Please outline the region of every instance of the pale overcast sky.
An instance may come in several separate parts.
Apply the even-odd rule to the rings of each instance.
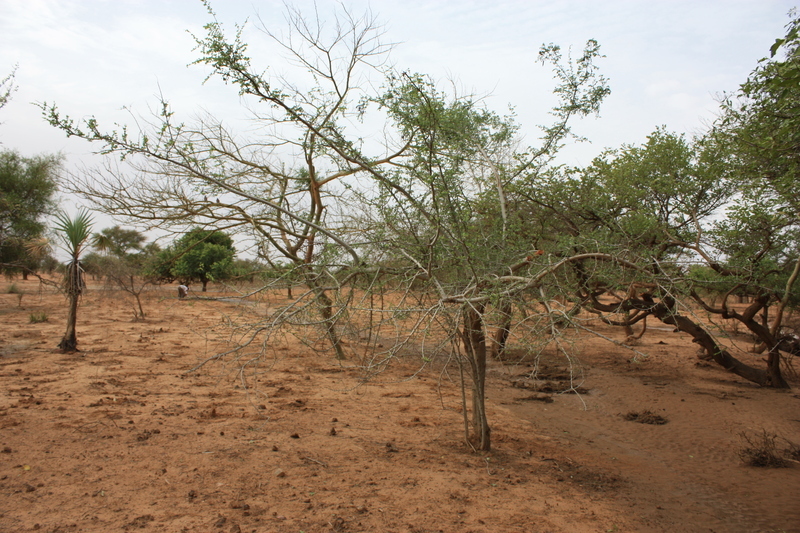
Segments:
[[[358,14],[369,8],[385,24],[387,40],[398,43],[391,57],[398,68],[429,74],[443,83],[454,78],[464,91],[490,95],[489,106],[501,113],[513,104],[528,141],[533,143],[538,134],[537,125],[545,123],[553,84],[549,70],[535,62],[540,44],[553,42],[579,52],[587,39],[597,38],[606,57],[598,62],[613,89],[598,118],[583,119],[574,129],[593,143],[570,151],[565,156],[567,164],[586,164],[605,147],[644,142],[646,135],[662,124],[672,131],[697,133],[714,117],[718,93],[735,90],[783,32],[793,0],[744,0],[636,1],[631,0],[501,1],[346,0],[342,3]],[[92,164],[91,144],[68,138],[44,122],[33,102],[55,102],[63,112],[77,118],[95,115],[102,121],[123,120],[122,105],[146,115],[159,90],[187,118],[202,107],[217,116],[236,115],[237,92],[218,83],[201,85],[209,70],[203,66],[187,66],[196,56],[188,30],[200,35],[208,16],[200,0],[0,0],[0,78],[19,65],[13,99],[0,113],[0,143],[25,155],[62,151],[71,164],[79,159]],[[283,2],[270,0],[212,0],[212,4],[227,29],[257,14],[272,28],[284,28]],[[262,46],[267,41],[249,24],[246,34],[255,63],[280,72],[280,57]],[[320,13],[328,13],[335,2],[317,0]],[[304,10],[313,10],[314,2],[304,0],[292,4]]]

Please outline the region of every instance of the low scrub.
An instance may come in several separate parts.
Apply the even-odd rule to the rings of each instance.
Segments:
[[[30,323],[34,324],[39,323],[48,322],[48,316],[46,312],[42,311],[43,312],[32,312],[29,317]]]
[[[759,467],[780,468],[788,467],[791,462],[796,462],[800,455],[800,447],[773,433],[763,430],[759,432],[743,432],[739,434],[743,444],[738,453],[740,458],[746,465]]]

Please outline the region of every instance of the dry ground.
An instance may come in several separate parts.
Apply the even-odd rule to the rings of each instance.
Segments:
[[[147,295],[148,320],[135,322],[126,296],[92,288],[81,303],[78,327],[80,354],[60,354],[55,347],[64,331],[64,298],[34,281],[14,281],[23,299],[0,288],[0,532],[97,532],[117,531],[190,532],[710,532],[800,531],[800,464],[775,470],[744,466],[739,459],[742,431],[767,431],[800,444],[800,397],[797,392],[765,391],[696,358],[692,342],[663,328],[650,329],[636,348],[650,356],[633,361],[631,352],[597,338],[584,339],[580,356],[583,367],[583,394],[546,394],[529,377],[532,366],[492,364],[488,402],[495,450],[476,455],[463,444],[459,388],[446,373],[424,372],[413,377],[419,361],[400,361],[370,383],[361,383],[359,371],[313,352],[301,344],[289,344],[263,370],[257,390],[242,388],[231,370],[213,364],[194,374],[185,371],[214,351],[213,339],[205,333],[235,303],[192,299],[179,301],[172,286]],[[625,414],[648,412],[668,421],[660,426],[625,420]],[[557,382],[564,369],[546,361],[539,376]],[[48,322],[29,323],[34,312],[47,312]],[[622,332],[606,329],[604,333],[622,340]]]

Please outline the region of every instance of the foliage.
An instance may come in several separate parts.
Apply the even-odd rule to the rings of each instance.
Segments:
[[[59,156],[41,156],[29,158],[22,157],[16,151],[0,151],[0,271],[7,274],[22,272],[36,271],[47,255],[42,249],[31,248],[31,244],[44,235],[45,226],[41,219],[52,210],[55,204],[54,197],[57,188],[56,173],[62,161]]]
[[[800,86],[797,82],[800,76],[800,40],[798,33],[800,18],[793,18],[788,25],[786,37],[779,40],[772,49],[773,58],[762,61],[736,93],[726,96],[722,103],[724,113],[716,125],[714,133],[722,137],[737,155],[734,169],[740,185],[744,191],[761,191],[765,200],[771,200],[777,216],[783,217],[800,215],[800,201],[796,192],[796,185],[800,179],[800,160],[796,148],[800,139]],[[783,50],[783,57],[775,57],[779,50]]]
[[[209,114],[190,124],[181,123],[165,100],[147,129],[132,134],[124,126],[104,130],[94,118],[76,123],[53,105],[41,104],[47,121],[67,133],[99,144],[99,151],[122,158],[132,173],[110,166],[93,174],[71,177],[67,186],[103,211],[185,234],[163,253],[151,270],[166,280],[219,280],[231,275],[234,252],[230,235],[251,239],[276,280],[298,281],[301,289],[264,315],[236,324],[237,344],[209,360],[267,355],[273,335],[291,332],[313,345],[315,328],[337,358],[356,357],[367,379],[412,344],[426,363],[438,355],[457,367],[465,390],[471,388],[472,403],[464,409],[465,429],[478,449],[489,450],[490,434],[485,409],[487,353],[500,357],[509,338],[532,353],[554,343],[571,364],[574,359],[562,339],[564,328],[589,328],[577,315],[584,308],[602,320],[629,328],[651,316],[690,336],[721,366],[762,385],[783,386],[777,353],[788,348],[785,341],[760,329],[755,316],[780,297],[788,304],[792,275],[789,258],[796,257],[795,199],[787,196],[794,162],[789,151],[777,152],[778,161],[760,161],[730,147],[749,141],[740,128],[758,107],[730,107],[743,118],[724,121],[709,135],[693,140],[658,127],[642,146],[628,145],[609,151],[581,170],[552,165],[557,150],[572,137],[571,120],[596,113],[610,89],[594,63],[601,57],[597,41],[590,40],[574,62],[553,44],[541,47],[539,60],[553,69],[557,102],[536,146],[522,146],[514,116],[502,116],[487,108],[481,98],[445,92],[424,75],[385,66],[387,48],[373,19],[345,13],[330,28],[289,8],[287,38],[266,30],[300,67],[296,78],[272,76],[252,59],[239,27],[230,39],[214,16],[196,41],[199,63],[236,89],[260,126],[258,138],[242,139]],[[738,360],[685,310],[692,301],[746,324],[770,349],[768,371]],[[721,289],[758,293],[747,311],[712,307],[698,294]],[[776,169],[772,186],[747,187],[746,173],[762,167]],[[346,337],[372,342],[368,350],[347,349]],[[718,220],[727,205],[740,206],[743,216]],[[771,117],[772,130],[790,137],[799,129],[783,128]],[[750,91],[747,96],[755,103],[762,92]],[[764,65],[765,73],[786,71]]]
[[[223,232],[198,228],[194,228],[158,255],[157,262],[152,268],[153,273],[158,277],[165,280],[179,280],[183,283],[198,281],[202,283],[202,289],[205,293],[208,281],[220,281],[231,278],[235,273],[233,260],[235,255],[235,251],[232,238]]]
[[[797,184],[800,180],[800,160],[797,149],[800,138],[800,64],[800,19],[793,13],[784,38],[778,39],[771,49],[771,58],[762,60],[736,93],[727,95],[722,103],[723,112],[708,136],[709,141],[728,150],[729,175],[738,193],[727,209],[726,217],[717,224],[710,233],[714,245],[725,260],[711,265],[720,273],[737,280],[747,293],[756,295],[762,300],[765,311],[771,305],[775,306],[771,327],[758,335],[763,348],[770,351],[770,368],[777,368],[780,360],[777,351],[793,350],[781,333],[784,311],[800,304],[800,291],[796,282],[800,272],[800,201],[797,194]]]
[[[106,228],[92,235],[92,245],[99,251],[121,258],[142,250],[143,244],[146,240],[146,237],[138,231],[133,229],[126,229],[117,225],[110,228]]]

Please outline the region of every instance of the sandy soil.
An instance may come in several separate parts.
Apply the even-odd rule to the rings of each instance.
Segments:
[[[297,343],[281,347],[281,356],[264,367],[257,388],[243,388],[233,369],[211,364],[195,374],[186,371],[215,351],[213,327],[235,303],[176,298],[174,286],[147,294],[147,321],[133,321],[130,302],[123,295],[92,288],[81,302],[78,328],[80,354],[61,354],[56,348],[65,327],[66,306],[62,296],[31,281],[13,281],[25,293],[21,300],[0,282],[0,532],[94,532],[143,530],[157,532],[677,532],[800,532],[800,463],[779,469],[753,468],[740,462],[741,431],[768,431],[800,444],[800,394],[763,390],[696,358],[694,344],[664,328],[650,328],[636,348],[650,356],[633,361],[631,352],[595,337],[581,341],[582,394],[549,394],[530,375],[530,365],[492,363],[488,399],[494,451],[476,455],[464,443],[459,387],[438,369],[417,374],[417,360],[399,361],[374,380],[363,384],[360,372]],[[655,425],[626,420],[624,414],[645,411],[662,416],[668,423]],[[545,359],[539,377],[553,382],[563,377],[564,368]],[[31,313],[47,312],[48,322],[30,323]],[[622,332],[606,329],[605,334],[622,340]]]

